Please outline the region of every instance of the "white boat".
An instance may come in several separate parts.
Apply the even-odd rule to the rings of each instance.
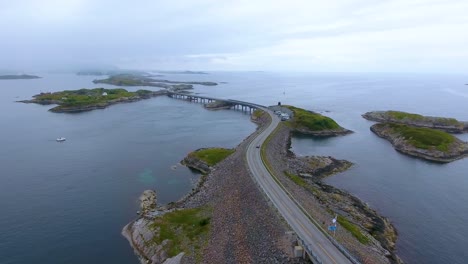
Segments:
[[[63,142],[67,139],[63,137],[59,137],[61,138],[57,138],[56,141],[59,142]]]

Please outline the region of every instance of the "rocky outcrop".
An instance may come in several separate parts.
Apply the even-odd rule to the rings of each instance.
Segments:
[[[165,245],[168,241],[164,241],[160,244],[154,244],[153,239],[157,234],[160,231],[152,227],[154,218],[161,216],[170,211],[161,208],[157,209],[157,201],[156,192],[153,190],[145,190],[140,197],[140,207],[141,209],[139,218],[125,226],[122,231],[122,235],[128,240],[142,264],[146,264],[150,263],[153,264],[164,263],[168,258],[168,254],[165,250]]]
[[[209,173],[211,168],[210,167],[207,163],[201,160],[194,156],[189,154],[181,161],[181,165],[182,164],[192,169],[199,171],[204,174],[208,174]]]
[[[368,112],[362,115],[362,117],[368,120],[373,121],[384,123],[392,123],[403,124],[418,127],[423,127],[441,130],[450,133],[468,133],[468,122],[463,122],[452,118],[448,118],[427,116],[396,111],[371,111],[373,112]]]
[[[346,160],[339,160],[334,158],[330,156],[314,156],[296,157],[294,154],[289,160],[289,169],[293,170],[296,174],[304,178],[324,178],[331,175],[344,171],[351,167],[353,164]]]
[[[392,128],[390,124],[379,124],[381,123],[371,126],[370,130],[380,137],[381,137],[390,141],[394,148],[398,151],[408,155],[431,161],[446,163],[454,161],[468,156],[468,143],[462,141],[457,138],[450,145],[446,151],[442,151],[435,148],[430,148],[426,149],[417,147],[412,144],[399,133]]]
[[[227,109],[231,109],[230,108],[235,105],[234,104],[226,101],[213,101],[213,102],[205,104],[204,105],[205,108],[211,110]]]
[[[139,198],[140,202],[141,213],[144,215],[145,215],[150,212],[155,210],[156,209],[157,201],[157,196],[155,191],[153,190],[145,190]]]
[[[319,137],[327,137],[340,136],[350,134],[354,132],[352,131],[344,128],[329,130],[324,130],[316,131],[312,130],[302,127],[295,127],[293,131],[293,133],[295,133],[305,135],[309,135]]]

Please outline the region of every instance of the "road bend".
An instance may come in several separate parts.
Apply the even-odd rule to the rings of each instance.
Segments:
[[[351,263],[351,261],[336,247],[330,241],[311,221],[292,199],[286,193],[273,178],[262,161],[261,156],[261,146],[267,138],[279,124],[280,120],[276,115],[269,110],[264,108],[263,110],[271,116],[271,124],[252,140],[248,147],[246,152],[248,165],[252,175],[262,189],[266,194],[282,216],[288,223],[300,239],[304,241],[305,246],[308,246],[317,257],[319,261],[325,264],[328,263],[334,264]]]

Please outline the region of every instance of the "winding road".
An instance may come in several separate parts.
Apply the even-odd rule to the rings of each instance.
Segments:
[[[352,263],[311,221],[299,207],[276,182],[263,163],[261,156],[261,146],[269,135],[272,133],[281,121],[271,110],[261,108],[271,116],[271,124],[266,128],[252,140],[248,147],[246,152],[247,158],[247,163],[252,175],[262,189],[283,217],[302,241],[309,254],[316,255],[311,257],[314,263],[329,263],[333,264]]]

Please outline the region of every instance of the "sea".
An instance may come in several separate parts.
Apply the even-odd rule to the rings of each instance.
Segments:
[[[256,129],[248,114],[233,110],[207,111],[199,104],[162,96],[137,102],[114,105],[102,110],[73,114],[53,113],[47,110],[53,106],[17,103],[39,93],[97,87],[111,88],[115,86],[102,84],[96,85],[91,81],[104,76],[79,76],[72,73],[37,73],[42,79],[22,80],[0,80],[0,253],[0,264],[47,263],[139,263],[128,243],[121,235],[122,227],[137,217],[138,197],[145,189],[156,189],[159,205],[174,201],[191,191],[200,175],[178,163],[191,151],[205,147],[220,147],[233,148]],[[326,178],[327,183],[352,193],[391,221],[398,230],[397,253],[406,263],[468,263],[468,158],[445,164],[432,163],[404,155],[394,150],[390,143],[374,135],[368,128],[374,123],[361,118],[362,113],[375,110],[396,110],[468,120],[468,75],[444,74],[246,72],[207,72],[207,74],[180,74],[164,73],[161,78],[177,81],[218,81],[218,86],[195,86],[194,93],[220,98],[243,100],[263,105],[289,104],[321,113],[334,119],[342,126],[355,132],[349,135],[322,139],[296,136],[292,140],[291,150],[300,156],[323,155],[351,161],[355,164],[348,171]],[[66,137],[66,142],[56,143],[57,137]],[[456,136],[468,142],[468,134]],[[126,87],[132,91],[149,87]]]

